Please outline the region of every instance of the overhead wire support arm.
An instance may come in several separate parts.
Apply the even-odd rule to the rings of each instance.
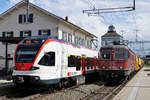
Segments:
[[[83,10],[83,14],[84,13],[92,11],[99,11],[112,10],[121,9],[125,9],[134,8],[130,6],[129,7],[125,7],[113,8],[107,8],[99,9],[95,9],[95,8],[91,10]]]
[[[103,11],[99,12],[101,11],[97,12],[90,12],[89,11],[88,16],[93,15],[95,15],[103,13],[112,13],[123,12],[134,11],[131,9],[127,10],[123,10],[117,11]]]
[[[93,15],[91,14],[96,15],[102,13],[108,13],[121,12],[126,12],[135,10],[135,0],[133,0],[133,6],[121,7],[107,8],[97,9],[94,7],[93,9],[89,10],[83,10],[83,13],[87,13],[89,15]]]

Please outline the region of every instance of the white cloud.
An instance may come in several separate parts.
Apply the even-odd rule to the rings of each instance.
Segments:
[[[29,1],[53,13],[61,17],[65,18],[65,16],[68,16],[70,21],[88,31],[94,34],[100,38],[100,36],[106,33],[109,25],[112,24],[116,27],[117,32],[121,34],[120,31],[123,30],[127,33],[125,35],[124,33],[125,39],[135,40],[135,31],[132,30],[135,30],[137,28],[142,31],[139,31],[139,39],[144,40],[144,39],[149,40],[150,36],[149,26],[150,20],[149,21],[150,15],[149,13],[150,9],[150,2],[147,0],[136,1],[136,10],[131,12],[122,13],[102,14],[104,16],[104,20],[102,17],[90,17],[85,14],[82,13],[82,10],[85,9],[89,9],[91,6],[89,2],[87,1],[94,1],[92,0],[31,0]],[[132,4],[132,2],[127,2],[133,0],[123,0],[125,2],[121,2],[123,1],[121,0],[94,0],[96,8],[116,7],[125,6],[131,6]],[[16,3],[20,1],[21,0],[10,0],[12,4],[13,3]]]
[[[9,0],[12,5],[13,3],[13,5],[23,0]],[[35,0],[29,0],[29,2],[34,3]]]
[[[99,17],[90,17],[82,13],[82,10],[86,8],[88,8],[87,4],[81,0],[55,0],[55,2],[53,2],[49,0],[39,0],[35,3],[37,4],[43,8],[48,10],[49,11],[50,11],[55,14],[64,18],[66,17],[64,16],[68,16],[69,17],[69,21],[70,21],[79,26],[98,36],[100,36],[100,34],[104,34],[102,33],[107,31],[104,31],[106,27],[107,26],[103,24]],[[42,1],[44,2],[41,2]]]

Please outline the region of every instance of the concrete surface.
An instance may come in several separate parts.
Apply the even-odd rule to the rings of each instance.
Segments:
[[[150,100],[150,65],[149,67],[145,67],[140,70],[127,84],[113,99],[114,100]]]

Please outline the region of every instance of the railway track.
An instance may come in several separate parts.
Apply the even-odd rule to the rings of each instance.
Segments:
[[[10,86],[15,84],[12,83],[2,83],[1,82],[0,87],[5,87]]]
[[[98,85],[94,83],[80,85],[78,86],[74,86],[66,88],[60,89],[62,90],[57,90],[57,89],[53,91],[50,91],[50,90],[46,88],[40,89],[25,89],[16,87],[13,83],[9,83],[11,84],[4,84],[6,85],[0,84],[0,100],[40,100],[42,99],[47,100],[51,99],[52,100],[79,100],[88,95],[93,91],[96,90],[96,89],[101,87],[101,85]]]
[[[132,77],[129,78],[128,76],[120,85],[111,85],[113,86],[110,85],[106,86],[104,85],[100,88],[93,92],[89,95],[83,98],[82,100],[112,100],[115,95],[117,95],[118,92],[119,94],[119,92],[127,83]]]
[[[60,89],[62,90],[55,89],[52,91],[46,88],[42,89],[23,89],[17,88],[13,83],[5,84],[7,85],[0,84],[0,100],[109,100],[120,91],[126,82],[118,86],[105,86],[100,83],[102,82],[93,82],[93,83],[78,85],[80,86],[74,86],[66,88]]]

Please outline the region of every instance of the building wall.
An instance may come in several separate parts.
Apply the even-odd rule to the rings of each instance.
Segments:
[[[5,16],[5,18],[4,19],[0,21],[0,36],[2,36],[2,32],[12,31],[14,32],[14,36],[17,37],[21,36],[20,35],[20,31],[27,30],[32,30],[32,34],[33,36],[38,35],[38,30],[41,29],[51,29],[52,34],[53,32],[52,36],[58,36],[57,32],[58,34],[57,28],[58,30],[58,22],[52,18],[43,13],[40,12],[35,9],[30,7],[30,12],[28,13],[32,13],[34,14],[33,17],[34,15],[33,19],[33,23],[27,24],[19,24],[18,20],[19,18],[19,14],[26,14],[25,11],[26,13],[26,9],[24,4],[23,7],[19,8],[16,8],[19,10],[16,10],[12,12],[11,12],[9,16]]]
[[[31,30],[32,32],[32,36],[37,36],[40,29],[50,29],[51,31],[51,35],[52,37],[56,37],[60,39],[63,39],[62,34],[63,36],[63,32],[66,32],[68,35],[68,33],[72,35],[72,43],[75,43],[75,36],[80,37],[85,40],[84,46],[88,47],[87,44],[87,40],[89,41],[94,37],[88,36],[83,32],[75,29],[74,27],[64,24],[58,20],[32,7],[30,7],[29,14],[32,13],[33,13],[33,23],[25,24],[19,24],[19,14],[26,14],[26,6],[25,4],[21,4],[21,5],[11,12],[6,16],[5,16],[1,19],[0,20],[0,37],[2,37],[2,32],[6,32],[13,31],[14,34],[12,35],[15,37],[20,37],[20,31]],[[8,55],[9,53],[11,58],[12,57],[14,56],[14,52],[15,50],[16,44],[9,44],[8,47]],[[5,44],[0,42],[0,56],[5,57]],[[5,60],[0,60],[0,67],[4,67],[5,63]],[[13,61],[10,61],[9,65],[10,67],[14,66]]]
[[[59,35],[59,39],[64,39],[65,40],[69,42],[69,37],[68,39],[70,33],[72,35],[72,39],[71,43],[74,43],[85,47],[92,48],[92,45],[90,41],[92,41],[90,40],[94,38],[90,36],[88,36],[84,33],[78,29],[76,29],[72,27],[62,24],[59,24],[59,31],[58,29]],[[65,38],[65,39],[63,37],[64,32],[67,34]],[[89,41],[91,45],[91,47],[89,46],[87,42]]]
[[[20,31],[29,30],[33,31],[32,32],[32,36],[37,36],[38,34],[38,30],[43,29],[51,29],[51,32],[54,33],[50,36],[57,37],[58,37],[58,22],[52,18],[43,13],[42,13],[35,9],[30,7],[30,12],[28,13],[32,13],[34,14],[33,17],[34,15],[33,23],[27,24],[19,24],[19,14],[25,14],[26,10],[25,5],[21,5],[22,7],[17,8],[15,11],[11,12],[10,13],[7,17],[6,15],[1,21],[0,19],[0,36],[2,36],[2,32],[6,32],[13,31],[14,33],[14,37],[19,37],[20,35]],[[15,48],[16,46],[16,44],[9,44],[8,47],[8,53],[9,53],[11,57],[13,57]],[[0,53],[1,51],[0,56],[5,57],[5,45],[4,43],[0,43],[0,49],[1,47],[0,51]],[[0,60],[0,67],[4,67],[5,63],[5,60]],[[13,60],[12,62],[11,60],[9,65],[12,66],[13,64]]]

